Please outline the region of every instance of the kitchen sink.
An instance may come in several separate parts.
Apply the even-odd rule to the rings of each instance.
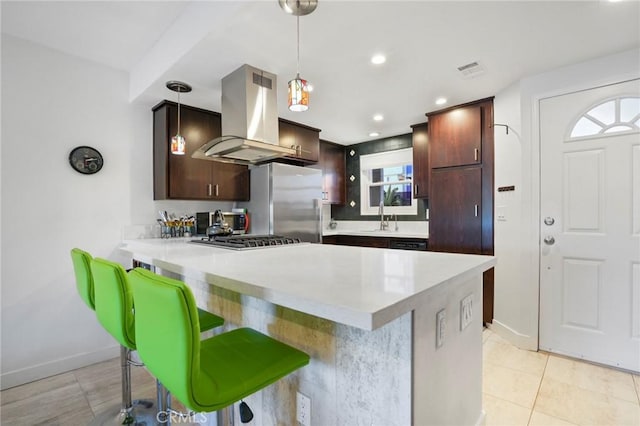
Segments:
[[[372,229],[368,229],[366,230],[362,230],[358,232],[375,233],[388,234],[392,233],[396,233],[399,231],[391,230],[382,230],[378,229],[370,230]]]

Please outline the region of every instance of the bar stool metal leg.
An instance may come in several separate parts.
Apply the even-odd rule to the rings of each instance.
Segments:
[[[142,424],[151,425],[156,424],[156,411],[154,407],[153,401],[145,400],[138,400],[132,401],[131,396],[131,363],[135,364],[130,360],[131,350],[121,345],[120,361],[121,371],[121,401],[118,407],[112,407],[97,415],[90,424],[91,426],[130,425]]]
[[[121,415],[125,421],[123,424],[129,424],[133,422],[130,412],[132,407],[131,396],[131,369],[129,363],[129,349],[121,345],[121,354],[120,358],[121,364],[121,382],[122,394],[121,405],[122,403],[121,411]]]
[[[166,388],[162,384],[159,380],[156,380],[157,406],[157,423],[164,425],[171,425],[170,406],[170,396]]]

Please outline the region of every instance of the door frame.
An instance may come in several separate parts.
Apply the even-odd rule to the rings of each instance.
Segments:
[[[540,276],[541,258],[540,254],[542,221],[541,202],[541,173],[542,169],[541,158],[541,151],[542,145],[540,127],[540,102],[545,99],[569,94],[640,78],[640,70],[633,72],[610,73],[606,76],[589,76],[582,81],[561,87],[533,92],[530,97],[531,119],[530,125],[531,145],[530,155],[531,161],[530,175],[531,215],[528,225],[528,231],[530,235],[528,250],[535,255],[531,257],[531,262],[528,266],[532,273],[532,281],[535,285],[535,298],[537,309],[535,309],[536,325],[536,333],[528,339],[528,349],[539,350],[540,314],[541,303],[540,294]],[[523,183],[528,177],[523,173]],[[522,116],[525,117],[524,110]],[[606,74],[606,70],[602,70]]]

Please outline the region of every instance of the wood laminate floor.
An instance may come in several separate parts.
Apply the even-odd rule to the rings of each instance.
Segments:
[[[86,425],[96,415],[113,406],[118,407],[121,401],[121,381],[120,358],[110,360],[5,390],[0,393],[0,417],[2,425],[56,425],[65,426]],[[143,367],[132,367],[132,399],[151,399],[155,404],[156,390],[155,381]]]

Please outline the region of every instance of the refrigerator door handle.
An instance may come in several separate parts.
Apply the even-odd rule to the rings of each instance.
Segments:
[[[322,208],[323,204],[321,199],[314,199],[314,205],[316,212],[317,234],[317,242],[321,244],[322,242],[323,219],[322,214]]]

